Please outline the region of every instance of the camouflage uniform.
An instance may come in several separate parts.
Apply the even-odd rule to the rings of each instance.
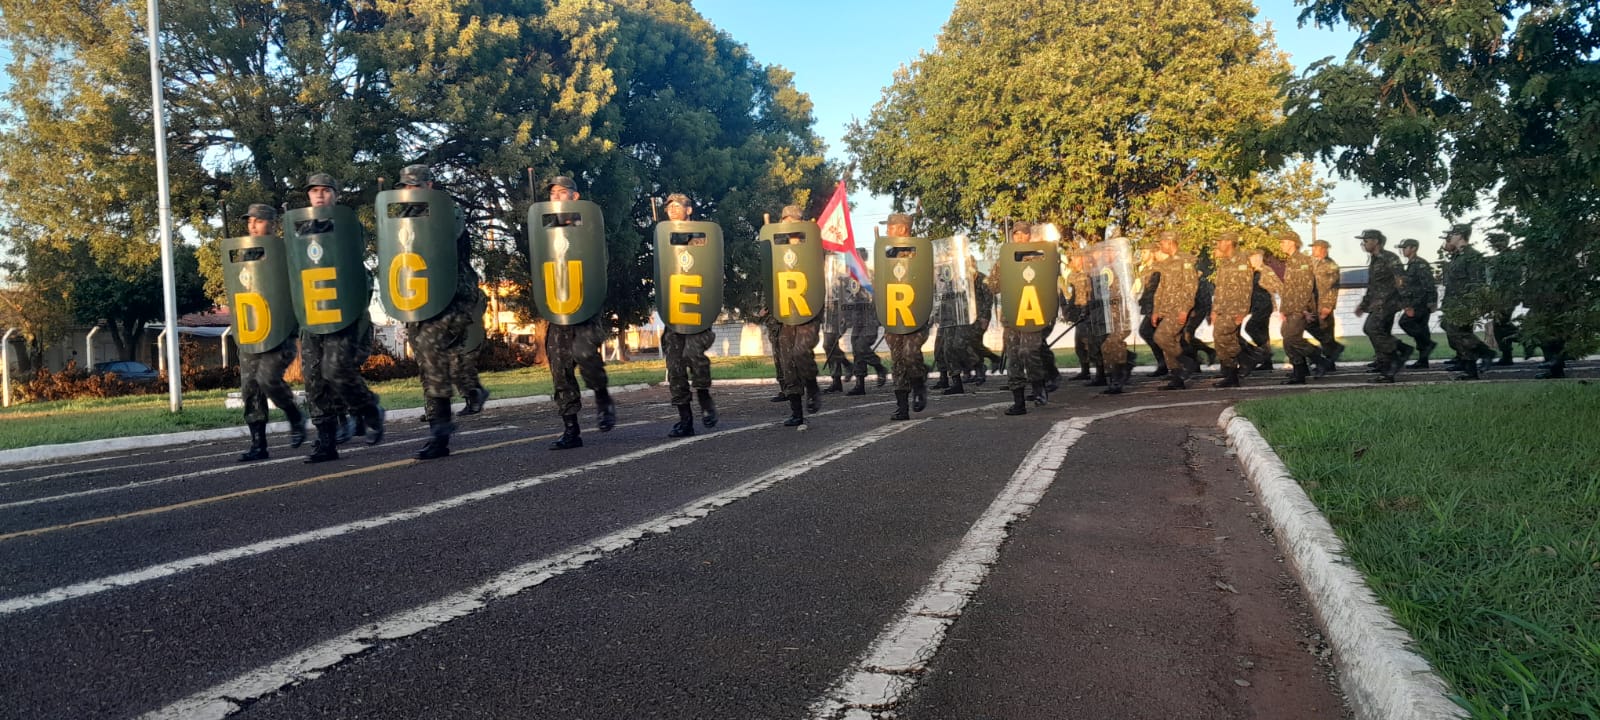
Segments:
[[[338,331],[326,334],[318,334],[302,331],[301,336],[302,373],[306,386],[313,424],[320,426],[337,422],[340,414],[345,411],[362,418],[370,424],[378,424],[378,397],[371,392],[360,372],[363,356],[371,352],[370,321],[353,323]]]
[[[783,325],[773,312],[767,311],[760,318],[768,343],[769,352],[773,362],[774,372],[774,378],[778,383],[780,391],[772,400],[776,402],[786,400],[786,396],[782,390],[785,386],[783,364],[779,351],[780,336]]]
[[[1358,311],[1368,313],[1362,328],[1372,344],[1379,371],[1387,378],[1393,378],[1404,358],[1409,355],[1411,348],[1397,340],[1393,333],[1395,315],[1399,312],[1401,303],[1400,293],[1404,287],[1401,259],[1391,251],[1381,249],[1372,255],[1369,264],[1367,290],[1358,306]]]
[[[821,322],[820,318],[797,325],[781,325],[777,347],[777,356],[781,369],[782,390],[786,397],[792,398],[811,393],[816,386],[817,371],[814,350],[818,342]]]
[[[1244,324],[1244,333],[1259,350],[1262,360],[1256,369],[1271,370],[1273,352],[1270,335],[1270,320],[1274,310],[1273,293],[1263,285],[1263,277],[1274,274],[1269,267],[1253,273],[1249,312],[1250,316]]]
[[[1231,257],[1218,259],[1215,274],[1212,308],[1215,347],[1221,368],[1232,379],[1242,369],[1247,371],[1250,367],[1242,367],[1238,360],[1242,347],[1240,319],[1250,312],[1255,270],[1251,267],[1247,259],[1236,253]]]
[[[827,389],[828,393],[841,390],[841,378],[851,370],[851,363],[848,357],[841,348],[840,343],[843,333],[836,331],[822,332],[822,344],[825,357],[824,365],[834,384]]]
[[[463,230],[456,239],[457,267],[455,294],[449,305],[439,314],[425,320],[405,324],[406,329],[417,358],[425,398],[440,399],[444,403],[426,403],[425,409],[430,419],[435,415],[443,413],[448,422],[448,407],[461,372],[457,368],[474,316],[483,294],[478,285],[478,278],[470,263],[471,248],[468,234]]]
[[[1286,353],[1295,370],[1294,378],[1303,379],[1309,371],[1308,364],[1322,361],[1320,349],[1308,341],[1305,336],[1308,327],[1317,313],[1317,276],[1312,267],[1313,259],[1303,252],[1296,252],[1284,259],[1284,275],[1281,280],[1273,272],[1261,272],[1261,284],[1279,297],[1278,310],[1282,316],[1281,333]]]
[[[1007,328],[1004,330],[1005,360],[1008,373],[1007,388],[1012,391],[1029,389],[1032,383],[1044,383],[1046,376],[1042,354],[1038,352],[1038,348],[1044,341],[1042,331],[1026,331]]]
[[[1480,304],[1487,279],[1487,263],[1483,255],[1472,246],[1463,246],[1450,259],[1443,269],[1442,278],[1445,290],[1442,302],[1442,324],[1450,345],[1462,357],[1469,375],[1476,375],[1476,360],[1496,356],[1473,332],[1475,321],[1484,313]]]
[[[1311,335],[1316,339],[1330,363],[1344,352],[1344,346],[1337,339],[1334,314],[1337,304],[1338,293],[1341,282],[1341,271],[1338,263],[1329,258],[1313,258],[1313,272],[1316,277],[1315,293],[1318,318],[1308,329]]]
[[[1099,300],[1093,297],[1092,283],[1087,271],[1074,271],[1066,278],[1071,294],[1070,302],[1063,306],[1068,320],[1075,323],[1075,340],[1081,354],[1080,359],[1096,369],[1103,378],[1107,361],[1102,356],[1101,348],[1106,336],[1105,322]]]
[[[709,390],[712,384],[711,363],[706,354],[715,341],[715,331],[709,328],[698,333],[686,334],[678,333],[669,329],[662,334],[661,341],[662,351],[667,360],[667,378],[671,396],[671,403],[676,406],[691,405],[691,387],[695,390]]]
[[[1142,319],[1137,333],[1153,353],[1157,369],[1154,376],[1166,375],[1170,372],[1166,354],[1156,339],[1156,325],[1152,318],[1155,311],[1155,298],[1160,286],[1161,278],[1158,264],[1152,264],[1142,275],[1140,279],[1142,287],[1138,301],[1139,309]]]
[[[880,380],[879,385],[883,384],[882,380],[887,371],[874,348],[878,340],[880,326],[870,297],[864,301],[857,297],[855,302],[848,306],[850,334],[854,359],[854,373],[858,383],[858,390],[866,375],[869,366],[876,370]]]
[[[600,349],[608,334],[599,316],[571,326],[548,324],[546,332],[546,350],[554,387],[553,398],[562,416],[576,416],[580,410],[582,394],[575,375],[581,373],[585,385],[596,392],[596,401],[603,413],[609,404],[608,377]],[[601,430],[610,429],[602,425]]]
[[[1162,317],[1155,323],[1154,342],[1162,351],[1169,364],[1168,369],[1175,379],[1172,387],[1179,387],[1182,380],[1193,374],[1198,368],[1192,366],[1193,361],[1185,356],[1183,338],[1188,315],[1193,310],[1198,287],[1198,276],[1193,258],[1179,252],[1156,264],[1154,270],[1160,277],[1153,304],[1153,313]]]
[[[974,295],[977,312],[975,323],[966,327],[971,351],[977,356],[979,365],[985,360],[993,362],[1001,360],[1000,356],[988,348],[984,343],[984,337],[990,325],[994,311],[995,293],[990,285],[988,276],[980,272],[974,276]]]
[[[1401,313],[1397,319],[1401,330],[1412,338],[1416,344],[1418,355],[1417,366],[1424,367],[1435,345],[1432,339],[1428,321],[1436,307],[1438,296],[1431,264],[1419,256],[1404,260],[1405,287],[1401,294]],[[1408,316],[1403,312],[1409,309],[1414,313]]]
[[[292,425],[300,425],[303,421],[303,416],[296,403],[292,390],[284,380],[284,374],[298,352],[296,338],[291,334],[278,347],[262,353],[240,352],[239,365],[241,377],[241,393],[244,403],[246,424],[267,423],[269,415],[268,400],[282,409]]]
[[[1516,307],[1521,301],[1520,291],[1525,276],[1520,249],[1508,247],[1502,244],[1497,246],[1497,254],[1487,257],[1487,280],[1490,302],[1490,310],[1494,325],[1494,338],[1500,353],[1500,359],[1497,364],[1510,365],[1514,356],[1513,345],[1519,333],[1513,317]]]
[[[921,348],[928,339],[929,331],[925,328],[916,332],[907,334],[886,334],[885,340],[889,347],[896,391],[909,391],[925,382],[927,375],[927,368]]]

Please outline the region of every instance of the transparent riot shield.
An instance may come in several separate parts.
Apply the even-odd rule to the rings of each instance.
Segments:
[[[1098,302],[1108,335],[1121,337],[1131,343],[1138,327],[1138,298],[1134,290],[1133,278],[1134,266],[1130,244],[1126,237],[1116,237],[1090,246],[1086,265],[1091,276],[1094,298]]]
[[[932,241],[935,269],[935,297],[936,301],[934,321],[942,327],[953,327],[973,324],[977,319],[977,303],[972,280],[972,265],[968,239],[964,234],[946,238],[937,238]]]
[[[847,303],[852,302],[855,284],[849,273],[847,260],[841,253],[829,252],[826,257],[825,266],[826,298],[822,332],[842,335],[848,331]]]

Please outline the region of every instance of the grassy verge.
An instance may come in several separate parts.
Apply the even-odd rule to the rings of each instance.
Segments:
[[[1600,444],[1592,435],[1600,425],[1600,387],[1582,381],[1544,384],[1490,384],[1299,395],[1242,403],[1238,411],[1255,422],[1333,525],[1369,583],[1451,686],[1457,702],[1476,718],[1600,718]]]
[[[169,413],[167,395],[145,395],[23,404],[0,410],[0,449],[235,426],[242,425],[241,410],[224,408],[227,391],[185,393],[182,413]],[[549,394],[552,388],[548,372],[543,366],[482,374],[481,380],[497,399]],[[663,381],[665,365],[660,359],[608,364],[609,381],[615,386]],[[720,379],[772,377],[772,364],[764,357],[713,358],[713,376]],[[421,407],[423,397],[419,379],[412,378],[371,384],[372,389],[381,396],[385,408]],[[273,420],[281,419],[281,413],[273,409]]]

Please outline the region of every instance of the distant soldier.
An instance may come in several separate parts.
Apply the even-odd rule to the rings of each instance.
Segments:
[[[311,174],[305,186],[312,206],[287,213],[285,230],[291,277],[301,329],[301,364],[317,438],[307,463],[337,460],[338,412],[343,407],[367,424],[369,446],[383,440],[386,413],[360,373],[359,357],[370,350],[368,307],[371,296],[371,281],[365,269],[365,242],[353,208],[338,204],[337,182],[328,173]]]
[[[1046,240],[1042,232],[1036,238],[1031,223],[1019,222],[1012,227],[1011,241],[1003,246],[995,269],[1001,280],[1002,321],[1006,328],[1005,342],[1009,389],[1013,395],[1014,405],[1004,412],[1010,416],[1027,413],[1026,398],[1030,391],[1035,404],[1047,403],[1046,372],[1041,351],[1044,333],[1053,323],[1058,310],[1057,279],[1059,275],[1058,249],[1055,243]]]
[[[250,449],[238,459],[242,462],[269,459],[266,429],[269,413],[268,400],[283,410],[290,424],[290,447],[299,448],[306,438],[305,418],[296,403],[293,392],[284,380],[284,373],[298,352],[295,321],[291,303],[283,240],[276,235],[277,213],[270,205],[250,204],[243,218],[247,224],[247,236],[223,241],[222,260],[236,340],[239,346],[239,365],[244,413],[251,440]]]
[[[1510,236],[1502,231],[1487,234],[1487,240],[1496,253],[1488,258],[1488,284],[1493,324],[1493,337],[1501,355],[1495,364],[1502,366],[1513,365],[1514,345],[1520,334],[1514,318],[1515,309],[1521,301],[1521,287],[1525,280],[1521,249],[1510,247]]]
[[[975,323],[969,327],[967,336],[972,350],[978,357],[975,382],[980,385],[986,382],[985,361],[989,362],[991,367],[997,371],[1003,363],[1003,357],[986,346],[984,338],[990,326],[994,312],[995,300],[995,293],[991,286],[989,276],[977,270],[977,265],[973,262],[971,271],[977,315]]]
[[[1313,272],[1316,276],[1316,302],[1319,319],[1307,329],[1322,347],[1323,373],[1335,371],[1337,361],[1346,348],[1337,338],[1334,313],[1337,307],[1339,289],[1341,282],[1341,270],[1339,264],[1329,258],[1329,241],[1319,239],[1312,243]]]
[[[847,373],[854,374],[851,361],[840,345],[844,325],[841,318],[837,320],[829,318],[822,332],[822,345],[824,353],[824,366],[831,378],[831,384],[822,389],[822,393],[835,393],[844,391],[842,378]]]
[[[845,395],[860,396],[865,394],[865,379],[869,367],[875,370],[877,378],[876,386],[881,387],[886,384],[888,369],[882,362],[875,348],[879,340],[880,325],[873,308],[873,299],[871,294],[857,283],[853,283],[851,295],[845,300],[844,309],[848,318],[852,348],[855,384]],[[858,255],[865,255],[865,249],[857,249]]]
[[[1138,300],[1138,308],[1142,318],[1138,331],[1139,335],[1152,352],[1157,367],[1149,377],[1163,377],[1168,375],[1170,371],[1167,358],[1163,349],[1156,341],[1155,336],[1156,326],[1153,318],[1156,297],[1161,279],[1158,265],[1155,259],[1153,250],[1146,248],[1140,251],[1140,290]]]
[[[1214,331],[1215,348],[1223,377],[1215,387],[1238,387],[1241,377],[1253,369],[1254,357],[1250,354],[1241,352],[1244,345],[1239,332],[1244,319],[1249,314],[1252,288],[1255,271],[1248,260],[1238,253],[1238,233],[1229,231],[1217,236],[1215,256],[1216,265],[1214,289],[1210,318]],[[1239,360],[1241,355],[1247,359],[1243,364]]]
[[[1257,349],[1255,370],[1271,371],[1273,367],[1273,359],[1274,351],[1271,343],[1270,322],[1274,309],[1274,296],[1272,291],[1268,290],[1262,279],[1267,275],[1272,275],[1275,280],[1279,277],[1272,268],[1266,257],[1265,251],[1257,249],[1252,251],[1249,258],[1253,271],[1249,317],[1244,326],[1245,334]]]
[[[977,383],[982,376],[983,364],[971,341],[972,326],[976,322],[977,302],[972,283],[974,267],[966,237],[959,235],[929,241],[933,249],[935,298],[934,319],[939,325],[935,340],[935,365],[941,370],[939,384],[929,385],[929,389],[942,389],[944,395],[957,395],[966,393],[965,384],[969,379]]]
[[[887,217],[887,236],[876,239],[874,254],[875,319],[883,325],[894,369],[896,408],[890,420],[910,420],[909,411],[921,412],[926,407],[927,397],[926,377],[927,369],[921,348],[926,342],[936,294],[932,243],[928,238],[911,238],[911,217],[897,213]]]
[[[1312,365],[1317,365],[1319,377],[1324,366],[1320,349],[1305,338],[1306,330],[1317,319],[1317,275],[1312,271],[1313,259],[1301,251],[1301,237],[1293,230],[1285,230],[1277,235],[1281,252],[1284,256],[1285,271],[1281,280],[1269,270],[1263,273],[1263,284],[1279,297],[1278,309],[1282,317],[1281,330],[1284,346],[1292,368],[1290,377],[1282,382],[1287,385],[1303,384],[1310,375]]]
[[[1102,395],[1120,395],[1132,376],[1132,359],[1126,344],[1134,333],[1138,322],[1137,307],[1138,301],[1132,290],[1132,271],[1131,250],[1127,238],[1118,236],[1091,246],[1086,268],[1090,281],[1091,291],[1086,310],[1098,315],[1099,323],[1091,330],[1101,333],[1099,356],[1105,364],[1107,386]]]
[[[1150,318],[1155,327],[1154,340],[1167,360],[1170,379],[1162,390],[1178,390],[1186,388],[1186,380],[1198,371],[1197,361],[1185,355],[1183,344],[1183,334],[1194,306],[1198,287],[1198,273],[1193,258],[1179,251],[1179,236],[1174,230],[1164,230],[1158,236],[1155,271],[1160,277]]]
[[[1355,311],[1356,317],[1367,316],[1362,329],[1371,342],[1375,355],[1376,369],[1379,374],[1372,382],[1393,383],[1398,372],[1412,353],[1412,348],[1397,339],[1393,333],[1394,321],[1401,308],[1401,295],[1405,287],[1402,264],[1399,257],[1384,248],[1386,238],[1380,231],[1369,228],[1356,237],[1362,241],[1363,250],[1370,255],[1367,290]]]
[[[768,343],[768,352],[773,364],[775,379],[778,385],[778,391],[768,400],[778,403],[788,403],[788,397],[783,390],[784,382],[783,363],[779,355],[779,341],[783,324],[772,309],[771,272],[771,244],[761,240],[758,245],[763,257],[764,272],[767,276],[766,281],[765,305],[758,312],[757,318],[764,330]],[[798,205],[787,205],[780,211],[780,222],[796,222],[801,220],[802,212]]]
[[[1470,226],[1457,225],[1444,235],[1446,251],[1450,257],[1443,270],[1442,278],[1445,289],[1442,305],[1442,325],[1451,346],[1462,358],[1457,379],[1470,380],[1479,378],[1478,361],[1494,359],[1497,355],[1474,334],[1474,324],[1484,313],[1484,295],[1487,276],[1487,264],[1482,254],[1470,245]]]
[[[1435,346],[1429,326],[1431,315],[1437,308],[1438,293],[1431,264],[1418,256],[1419,241],[1408,237],[1398,244],[1403,256],[1405,285],[1401,295],[1402,313],[1398,323],[1402,331],[1413,339],[1417,353],[1417,360],[1407,367],[1413,369],[1425,369],[1429,367],[1429,357]]]
[[[1075,324],[1074,332],[1076,349],[1085,367],[1094,369],[1094,375],[1087,379],[1086,387],[1107,386],[1107,365],[1102,353],[1106,332],[1104,312],[1099,299],[1094,296],[1093,281],[1090,275],[1087,251],[1076,251],[1071,254],[1068,261],[1070,272],[1066,280],[1070,291],[1064,314],[1070,322]]]
[[[825,251],[822,246],[820,229],[815,222],[800,220],[800,208],[788,205],[783,212],[784,222],[762,226],[761,238],[771,246],[772,265],[770,286],[775,290],[770,301],[773,314],[782,325],[778,340],[778,359],[782,366],[783,392],[792,413],[783,425],[793,427],[805,424],[805,412],[816,413],[820,411],[821,401],[814,350],[817,345],[825,296]]]
[[[557,176],[545,183],[549,201],[534,203],[528,210],[528,220],[535,304],[541,316],[547,319],[546,348],[553,385],[553,398],[563,422],[563,433],[551,446],[552,451],[583,447],[578,415],[582,407],[582,394],[576,376],[581,373],[585,385],[594,390],[599,430],[606,433],[616,425],[615,403],[609,392],[609,380],[600,348],[608,335],[600,311],[605,301],[608,261],[602,212],[596,204],[582,200],[574,180],[566,176]]]
[[[1208,358],[1206,364],[1217,364],[1218,354],[1214,348],[1198,338],[1197,331],[1202,324],[1209,321],[1215,292],[1214,275],[1216,264],[1209,251],[1203,248],[1194,259],[1198,280],[1195,301],[1184,330],[1183,343],[1185,354],[1198,365],[1199,356],[1204,355]]]
[[[669,432],[669,437],[687,437],[695,434],[690,389],[702,408],[702,422],[708,428],[716,426],[719,419],[711,393],[712,371],[707,352],[716,339],[712,326],[722,307],[724,268],[723,238],[720,226],[714,223],[691,221],[692,205],[686,194],[674,193],[666,198],[667,221],[656,225],[655,237],[657,310],[665,326],[661,339],[661,348],[666,364],[671,399],[680,419]]]

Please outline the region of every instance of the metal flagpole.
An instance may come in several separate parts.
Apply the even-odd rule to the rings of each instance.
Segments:
[[[158,0],[148,0],[148,31],[152,89],[152,115],[154,123],[155,149],[157,169],[165,323],[168,333],[168,341],[165,346],[170,410],[175,413],[180,412],[182,404],[181,375],[174,256],[171,221],[170,193],[168,179],[164,114],[164,99],[160,61]]]

